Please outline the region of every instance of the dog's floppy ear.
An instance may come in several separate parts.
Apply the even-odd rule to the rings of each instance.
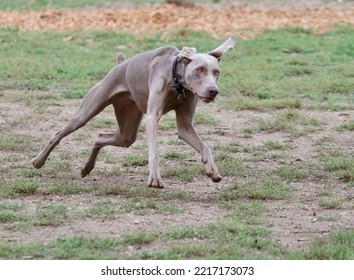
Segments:
[[[221,45],[215,49],[207,53],[209,55],[213,56],[219,60],[220,60],[224,53],[230,49],[231,48],[233,48],[236,42],[236,40],[231,34],[228,39]]]
[[[191,61],[193,56],[196,52],[196,48],[188,47],[183,47],[182,50],[177,56],[182,62],[183,64],[187,64]]]

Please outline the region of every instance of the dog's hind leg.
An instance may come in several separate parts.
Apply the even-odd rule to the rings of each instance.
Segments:
[[[62,130],[58,131],[55,135],[49,142],[39,155],[32,160],[32,163],[35,168],[41,168],[44,164],[52,150],[59,144],[62,139],[76,130],[83,126],[92,118],[100,112],[109,104],[109,100],[105,99],[106,94],[102,95],[103,89],[100,82],[93,87],[88,93],[85,97],[78,110]]]
[[[134,101],[130,100],[126,100],[123,102],[121,100],[113,103],[114,108],[116,117],[119,127],[115,133],[105,133],[100,134],[92,149],[91,153],[84,167],[81,171],[81,176],[84,177],[88,175],[92,170],[94,168],[97,156],[100,150],[104,147],[108,145],[123,147],[128,147],[134,143],[136,139],[138,131],[139,126],[141,122],[143,114],[138,108]]]

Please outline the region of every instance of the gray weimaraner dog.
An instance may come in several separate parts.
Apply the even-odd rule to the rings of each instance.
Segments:
[[[113,133],[101,133],[94,145],[91,153],[81,173],[82,177],[88,175],[94,167],[97,155],[102,147],[109,145],[124,147],[128,147],[135,142],[139,126],[145,112],[146,116],[146,129],[148,145],[148,152],[149,174],[148,183],[150,187],[162,188],[164,185],[160,175],[159,158],[157,148],[157,123],[162,115],[172,110],[176,113],[178,132],[178,137],[186,142],[199,152],[202,157],[202,162],[206,164],[206,173],[215,182],[219,182],[221,177],[213,159],[210,149],[200,138],[192,124],[198,98],[208,103],[214,100],[218,93],[217,81],[220,75],[219,61],[225,52],[230,48],[234,47],[236,40],[231,35],[223,44],[206,54],[196,53],[196,48],[184,47],[181,51],[175,47],[162,47],[151,51],[147,51],[126,60],[122,54],[117,56],[117,65],[99,82],[87,93],[78,110],[64,128],[55,134],[41,153],[31,161],[36,168],[41,168],[54,147],[66,136],[83,126],[107,106],[112,103],[119,128]]]

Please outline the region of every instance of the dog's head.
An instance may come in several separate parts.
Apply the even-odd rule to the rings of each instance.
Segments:
[[[230,36],[225,42],[215,49],[206,54],[196,53],[196,48],[184,47],[178,55],[179,58],[185,66],[184,79],[185,86],[192,92],[205,102],[209,103],[214,100],[218,93],[218,88],[217,83],[220,76],[220,71],[219,62],[225,52],[234,47],[236,41],[234,37]]]

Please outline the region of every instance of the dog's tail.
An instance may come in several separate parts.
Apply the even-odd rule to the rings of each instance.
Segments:
[[[117,64],[119,64],[123,63],[126,59],[125,55],[122,53],[118,53],[116,57]]]

